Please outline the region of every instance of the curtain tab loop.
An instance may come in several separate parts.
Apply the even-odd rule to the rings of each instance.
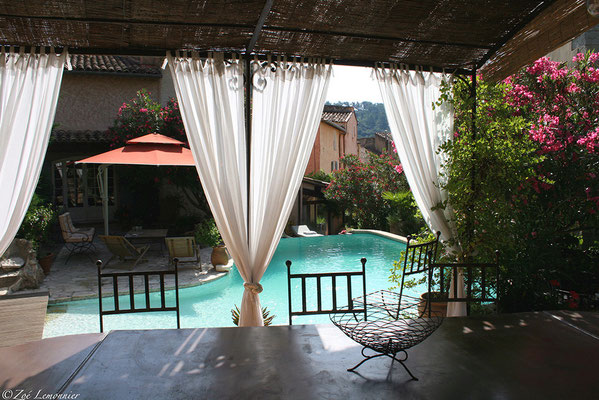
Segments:
[[[63,50],[63,54],[65,58],[65,61],[67,68],[68,71],[72,71],[73,67],[72,69],[71,59],[70,56],[68,52],[68,48],[66,46]]]
[[[263,288],[261,284],[259,283],[244,283],[244,287],[246,290],[250,290],[252,293],[257,294],[261,293],[263,290]]]

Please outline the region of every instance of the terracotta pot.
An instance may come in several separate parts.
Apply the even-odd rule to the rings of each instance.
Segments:
[[[45,256],[38,258],[38,262],[42,269],[45,275],[49,275],[51,267],[55,258],[55,254],[54,253],[50,253]]]
[[[227,248],[223,245],[214,247],[211,256],[211,262],[213,266],[220,265],[226,265],[228,262],[229,258],[226,249]]]
[[[436,296],[439,296],[440,292],[432,292],[433,298],[433,302],[431,302],[431,314],[435,316],[445,317],[447,312],[447,301],[436,301],[434,300]],[[420,295],[420,301],[418,307],[419,314],[423,314],[426,310],[428,312],[427,308],[427,303],[429,296],[429,292],[425,292]]]

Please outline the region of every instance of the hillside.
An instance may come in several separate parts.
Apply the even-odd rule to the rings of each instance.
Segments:
[[[358,122],[358,138],[374,136],[375,132],[389,131],[389,127],[384,108],[383,103],[359,102],[338,102],[336,103],[327,103],[327,104],[347,106],[353,106],[355,109]]]

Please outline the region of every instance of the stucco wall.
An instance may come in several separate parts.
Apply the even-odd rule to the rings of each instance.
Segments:
[[[358,140],[357,133],[357,127],[358,123],[356,118],[355,113],[352,113],[350,119],[345,125],[346,130],[345,141],[345,154],[350,154],[359,155],[358,145],[357,138]]]
[[[340,142],[340,131],[329,125],[321,122],[320,125],[320,164],[319,169],[323,169],[326,173],[332,173],[331,162],[335,161],[339,162],[340,155],[340,151],[343,152],[343,148],[340,149],[340,145],[343,146],[342,139]]]
[[[65,130],[105,130],[112,125],[118,110],[122,103],[135,97],[137,91],[143,88],[147,89],[157,101],[161,98],[161,79],[131,76],[112,76],[105,74],[72,74],[64,73],[54,122],[59,125],[56,129]]]
[[[579,49],[572,48],[572,42],[568,42],[568,43],[553,51],[547,55],[551,60],[559,62],[567,62],[570,66],[572,63],[572,58],[577,54]]]
[[[304,174],[305,175],[309,173],[313,173],[319,171],[320,161],[320,130],[323,124],[321,121],[319,127],[316,137],[309,160],[306,170]]]
[[[573,63],[572,60],[575,55],[580,52],[584,53],[589,50],[596,52],[599,51],[599,24],[576,38],[548,54],[547,56],[554,61],[565,62],[571,67]]]

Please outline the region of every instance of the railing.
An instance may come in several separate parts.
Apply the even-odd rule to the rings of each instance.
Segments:
[[[471,303],[492,303],[497,307],[500,289],[499,268],[498,262],[493,263],[433,263],[429,272],[429,292],[434,290],[430,282],[435,282],[434,289],[440,291],[440,296],[439,300],[450,302],[466,302],[469,314]],[[459,296],[457,285],[453,285],[453,290],[450,289],[452,277],[460,275],[464,276],[464,287],[465,291],[464,296]]]
[[[289,260],[286,261],[288,276],[288,293],[289,315],[289,325],[292,325],[292,316],[301,316],[352,312],[357,313],[364,313],[366,319],[366,310],[365,303],[360,303],[363,307],[354,307],[354,296],[352,292],[352,277],[357,276],[362,276],[362,290],[364,298],[366,297],[366,275],[365,270],[366,258],[361,258],[362,270],[353,272],[312,273],[306,273],[292,274],[290,269],[292,262]],[[323,277],[332,279],[332,308],[323,309],[322,282]],[[306,283],[308,279],[316,279],[316,289],[317,309],[309,310],[307,306],[307,287]],[[292,280],[301,280],[301,302],[302,306],[301,311],[293,311],[292,300]],[[347,307],[344,306],[338,307],[337,288],[337,278],[343,279],[345,278],[347,282]]]
[[[178,290],[178,259],[174,259],[174,270],[139,271],[110,273],[105,273],[101,271],[102,263],[99,259],[96,263],[98,271],[99,306],[100,332],[103,332],[103,316],[108,315],[149,312],[157,312],[172,311],[176,312],[177,329],[180,329],[179,293]],[[104,310],[102,303],[102,279],[111,279],[114,299],[114,309],[110,310]],[[158,276],[160,284],[160,307],[152,307],[150,303],[150,276]],[[175,285],[175,306],[166,306],[165,279],[166,275],[174,275]],[[130,308],[121,308],[119,301],[119,278],[126,278],[129,290],[128,289]],[[134,278],[143,276],[143,291],[141,292],[145,297],[145,307],[139,308],[135,307],[135,297]]]

